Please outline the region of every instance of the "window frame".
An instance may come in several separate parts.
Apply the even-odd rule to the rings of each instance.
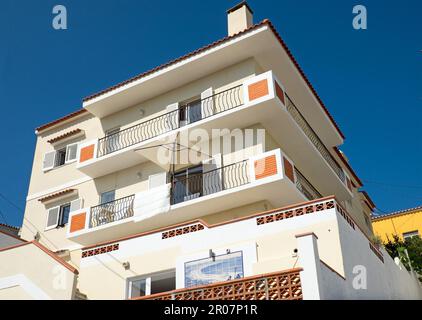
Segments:
[[[69,202],[59,206],[60,207],[59,216],[57,227],[58,228],[64,228],[69,222],[70,212],[71,206],[71,202]],[[69,209],[67,221],[66,223],[63,223],[64,209],[64,208],[68,207]]]
[[[72,143],[67,145],[66,145],[65,162],[65,164],[69,164],[77,161],[77,159],[78,147],[79,143]],[[75,157],[72,159],[68,159],[69,149],[69,148],[73,146],[76,146],[76,150]]]
[[[67,202],[60,205],[52,207],[48,209],[47,210],[47,219],[46,224],[45,231],[49,231],[50,230],[64,228],[69,222],[71,203],[72,202]],[[54,225],[48,226],[48,221],[51,209],[52,210],[54,209],[58,209],[57,221]],[[65,207],[69,207],[68,219],[66,223],[62,224],[63,216],[63,210]]]
[[[420,235],[419,230],[413,230],[415,231],[411,231],[403,233],[402,236],[404,241],[409,240],[415,237],[420,237],[418,238],[422,237]]]
[[[55,169],[60,168],[77,161],[78,153],[78,147],[80,143],[81,142],[74,142],[64,145],[59,146],[61,147],[56,147],[54,150],[47,152],[44,153],[44,158],[42,170],[44,173]],[[45,158],[47,154],[53,154],[54,152],[54,155],[53,166],[49,167],[44,167]],[[68,160],[69,148],[76,145],[76,149],[75,158],[69,159]],[[58,164],[59,158],[60,160],[59,155],[60,153],[64,153],[64,161],[62,164]]]
[[[132,283],[135,281],[141,280],[145,280],[145,296],[147,296],[151,295],[152,287],[152,278],[163,275],[174,275],[175,287],[176,290],[177,275],[177,271],[175,267],[174,269],[170,269],[143,275],[133,277],[129,278],[126,279],[126,298],[128,299],[135,298],[137,297],[132,297]]]
[[[56,150],[56,152],[54,168],[58,168],[64,166],[66,164],[67,146],[60,148]],[[61,161],[60,155],[63,154],[63,163],[61,164],[59,164],[60,159]]]
[[[110,189],[112,190],[105,191],[100,193],[99,198],[99,205],[102,205],[113,202],[116,200],[116,189]],[[113,192],[114,193],[113,200],[105,202],[102,201],[102,198],[104,194],[108,194]]]
[[[52,229],[57,229],[60,218],[60,206],[55,206],[48,209],[47,210],[46,224],[45,231],[54,230]],[[59,210],[57,215],[57,219],[55,223],[50,226],[48,226],[48,222],[50,217],[50,211],[55,210],[53,209],[57,209]]]

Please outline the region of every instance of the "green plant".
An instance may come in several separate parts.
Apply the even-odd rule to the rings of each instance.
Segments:
[[[371,239],[371,241],[375,246],[379,247],[383,245],[382,239],[377,235],[372,235],[370,239]]]
[[[387,243],[385,243],[385,247],[387,251],[392,258],[398,257],[403,264],[407,270],[413,269],[417,274],[422,274],[422,239],[418,237],[413,237],[409,239],[401,240],[397,235],[393,235],[393,239],[388,239]]]

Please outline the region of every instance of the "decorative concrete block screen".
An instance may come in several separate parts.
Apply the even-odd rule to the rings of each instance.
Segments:
[[[301,269],[294,269],[286,271],[264,275],[257,276],[200,287],[189,289],[183,289],[161,294],[138,298],[138,300],[303,300],[300,273]]]

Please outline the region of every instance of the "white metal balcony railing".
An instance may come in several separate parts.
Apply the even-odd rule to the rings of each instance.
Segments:
[[[300,172],[300,171],[295,168],[296,176],[296,185],[299,191],[301,191],[304,196],[309,200],[313,200],[318,199],[323,197],[317,190]]]
[[[171,184],[170,197],[171,205],[178,204],[209,195],[243,186],[251,182],[251,178],[249,175],[249,160],[245,160],[213,170],[206,172],[201,172],[182,179],[172,179]],[[128,218],[134,216],[134,205],[135,195],[131,195],[126,197],[107,203],[92,207],[90,211],[91,212],[89,224],[89,229],[110,223]],[[296,188],[309,200],[314,200],[323,197],[310,182],[295,168],[296,176]]]
[[[204,196],[214,194],[218,192],[235,188],[250,183],[250,179],[248,171],[249,161],[245,160],[240,162],[229,165],[206,172],[201,172],[182,179],[173,179],[171,191],[171,200],[172,204],[176,204]]]
[[[135,195],[129,196],[96,206],[91,208],[90,213],[91,211],[89,226],[91,228],[97,227],[103,225],[117,221],[131,217],[134,215],[133,207]]]
[[[321,140],[303,116],[287,94],[286,95],[286,106],[287,110],[292,117],[322,156],[330,166],[340,179],[341,181],[345,183],[345,175],[342,169],[338,164]]]
[[[242,90],[242,85],[239,85],[213,95],[209,97],[192,102],[182,106],[175,110],[153,118],[146,121],[110,135],[105,136],[98,141],[97,157],[99,158],[104,156],[158,136],[165,133],[175,130],[181,127],[207,118],[243,105]]]
[[[118,151],[148,140],[158,136],[218,114],[244,105],[243,97],[244,91],[244,85],[242,84],[228,89],[205,98],[194,101],[180,107],[176,110],[163,114],[128,128],[104,137],[98,140],[96,157],[100,158]],[[289,114],[339,178],[344,183],[346,183],[346,177],[344,171],[334,158],[317,134],[301,113],[287,93],[285,93],[286,101],[286,108]]]

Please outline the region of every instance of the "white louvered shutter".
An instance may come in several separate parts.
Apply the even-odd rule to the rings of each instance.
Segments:
[[[165,126],[163,129],[165,133],[166,132],[177,129],[179,126],[179,114],[177,111],[179,107],[179,103],[175,103],[166,107],[166,115],[164,116]]]
[[[213,115],[215,113],[214,106],[213,92],[213,88],[210,88],[201,93],[201,106],[202,118],[206,118]]]
[[[60,211],[60,207],[55,207],[50,209],[49,208],[47,215],[47,219],[46,230],[53,229],[58,225]]]
[[[215,193],[223,190],[223,181],[222,170],[218,170],[221,168],[222,157],[221,154],[215,154],[212,158],[202,161],[203,169],[203,195],[207,195]]]
[[[66,161],[64,162],[69,163],[75,161],[77,157],[77,153],[78,145],[76,142],[75,144],[71,144],[66,147]]]
[[[70,206],[70,212],[76,211],[82,209],[83,207],[83,200],[82,198],[78,198],[78,199],[71,201]]]
[[[163,172],[165,173],[161,173],[149,176],[149,188],[150,190],[164,185],[167,183],[167,173]]]
[[[56,151],[52,151],[54,152],[49,152],[45,154],[44,153],[43,166],[43,171],[45,171],[53,169],[55,164],[56,155]]]

